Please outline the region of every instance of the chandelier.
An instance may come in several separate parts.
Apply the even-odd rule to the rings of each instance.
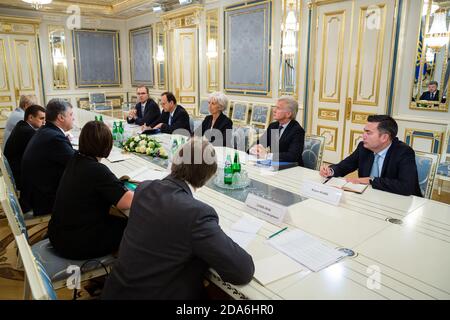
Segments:
[[[433,16],[433,21],[430,29],[426,34],[426,38],[427,38],[426,42],[428,47],[436,51],[439,51],[441,47],[447,44],[448,40],[448,35],[447,22],[446,20],[447,16],[447,12],[444,10],[438,10]]]
[[[32,7],[37,10],[42,8],[43,5],[49,4],[53,1],[51,0],[21,0],[24,2],[31,4]]]
[[[292,4],[291,7],[287,15],[286,20],[284,26],[282,26],[282,29],[284,29],[284,33],[282,50],[283,54],[291,56],[292,55],[294,55],[297,49],[296,46],[296,33],[298,30],[298,26],[294,11],[292,9]]]

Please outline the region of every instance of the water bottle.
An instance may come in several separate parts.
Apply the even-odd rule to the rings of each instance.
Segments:
[[[102,122],[103,122],[103,119],[101,114],[99,117],[99,121]]]
[[[121,120],[119,123],[117,139],[118,139],[120,145],[122,145],[124,141],[124,130]]]
[[[231,159],[230,155],[227,155],[224,168],[224,184],[231,185],[233,181],[233,171],[232,166]]]
[[[116,123],[114,120],[113,125],[112,134],[113,140],[114,145],[117,140],[117,134],[118,132]]]
[[[232,165],[233,173],[240,173],[241,171],[241,165],[239,159],[239,155],[237,151],[236,151],[234,156],[234,160]]]

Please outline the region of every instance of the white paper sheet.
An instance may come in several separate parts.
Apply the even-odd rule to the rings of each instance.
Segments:
[[[123,161],[131,158],[132,157],[128,154],[124,154],[120,149],[114,148],[113,148],[110,154],[107,159],[110,162],[114,162]]]
[[[245,216],[231,226],[231,230],[237,231],[255,234],[257,233],[264,223],[264,221],[260,219],[250,216]]]
[[[297,262],[285,255],[280,253],[277,254],[258,260],[254,261],[255,267],[255,272],[254,277],[257,281],[263,285],[266,285],[270,283],[288,276],[295,273],[302,271],[309,274],[309,271]]]
[[[226,234],[235,242],[240,246],[245,249],[249,244],[256,236],[256,234],[242,232],[229,229],[223,229]]]
[[[266,241],[276,249],[285,254],[309,269],[316,272],[334,263],[341,258],[345,256],[345,254],[337,250],[326,245],[321,241],[302,231],[297,229],[297,230],[282,233]]]
[[[130,179],[141,182],[147,180],[155,180],[159,179],[160,180],[165,178],[170,173],[167,171],[160,171],[152,169],[148,167],[144,167],[133,171],[129,174]]]

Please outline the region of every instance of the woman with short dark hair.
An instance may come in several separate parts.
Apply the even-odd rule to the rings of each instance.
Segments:
[[[251,256],[223,232],[218,223],[218,216],[214,208],[194,198],[193,192],[204,185],[215,173],[217,168],[215,151],[210,143],[200,138],[193,138],[182,146],[174,157],[170,175],[163,180],[145,181],[136,189],[136,194],[130,214],[130,218],[121,243],[119,255],[112,272],[106,282],[102,294],[102,299],[199,299],[205,297],[203,280],[209,267],[213,268],[219,275],[223,281],[238,285],[250,282],[254,273],[254,264]]]
[[[50,242],[59,255],[71,259],[88,259],[106,255],[118,250],[119,246],[127,221],[126,219],[108,214],[110,209],[113,204],[119,209],[129,209],[133,198],[133,193],[125,188],[122,182],[104,165],[100,163],[101,158],[108,157],[112,147],[112,135],[110,130],[103,122],[91,121],[84,126],[79,137],[79,149],[68,163],[58,187],[54,208],[48,230]]]

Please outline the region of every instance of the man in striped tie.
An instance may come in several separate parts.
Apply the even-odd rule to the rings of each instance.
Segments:
[[[393,118],[387,115],[370,115],[364,129],[363,139],[352,154],[336,165],[322,166],[320,170],[320,175],[324,177],[343,177],[352,172],[358,169],[358,178],[345,178],[349,182],[363,184],[371,184],[373,188],[402,195],[414,195],[422,197],[419,185],[414,149],[402,142],[396,137],[398,130],[397,124]]]

